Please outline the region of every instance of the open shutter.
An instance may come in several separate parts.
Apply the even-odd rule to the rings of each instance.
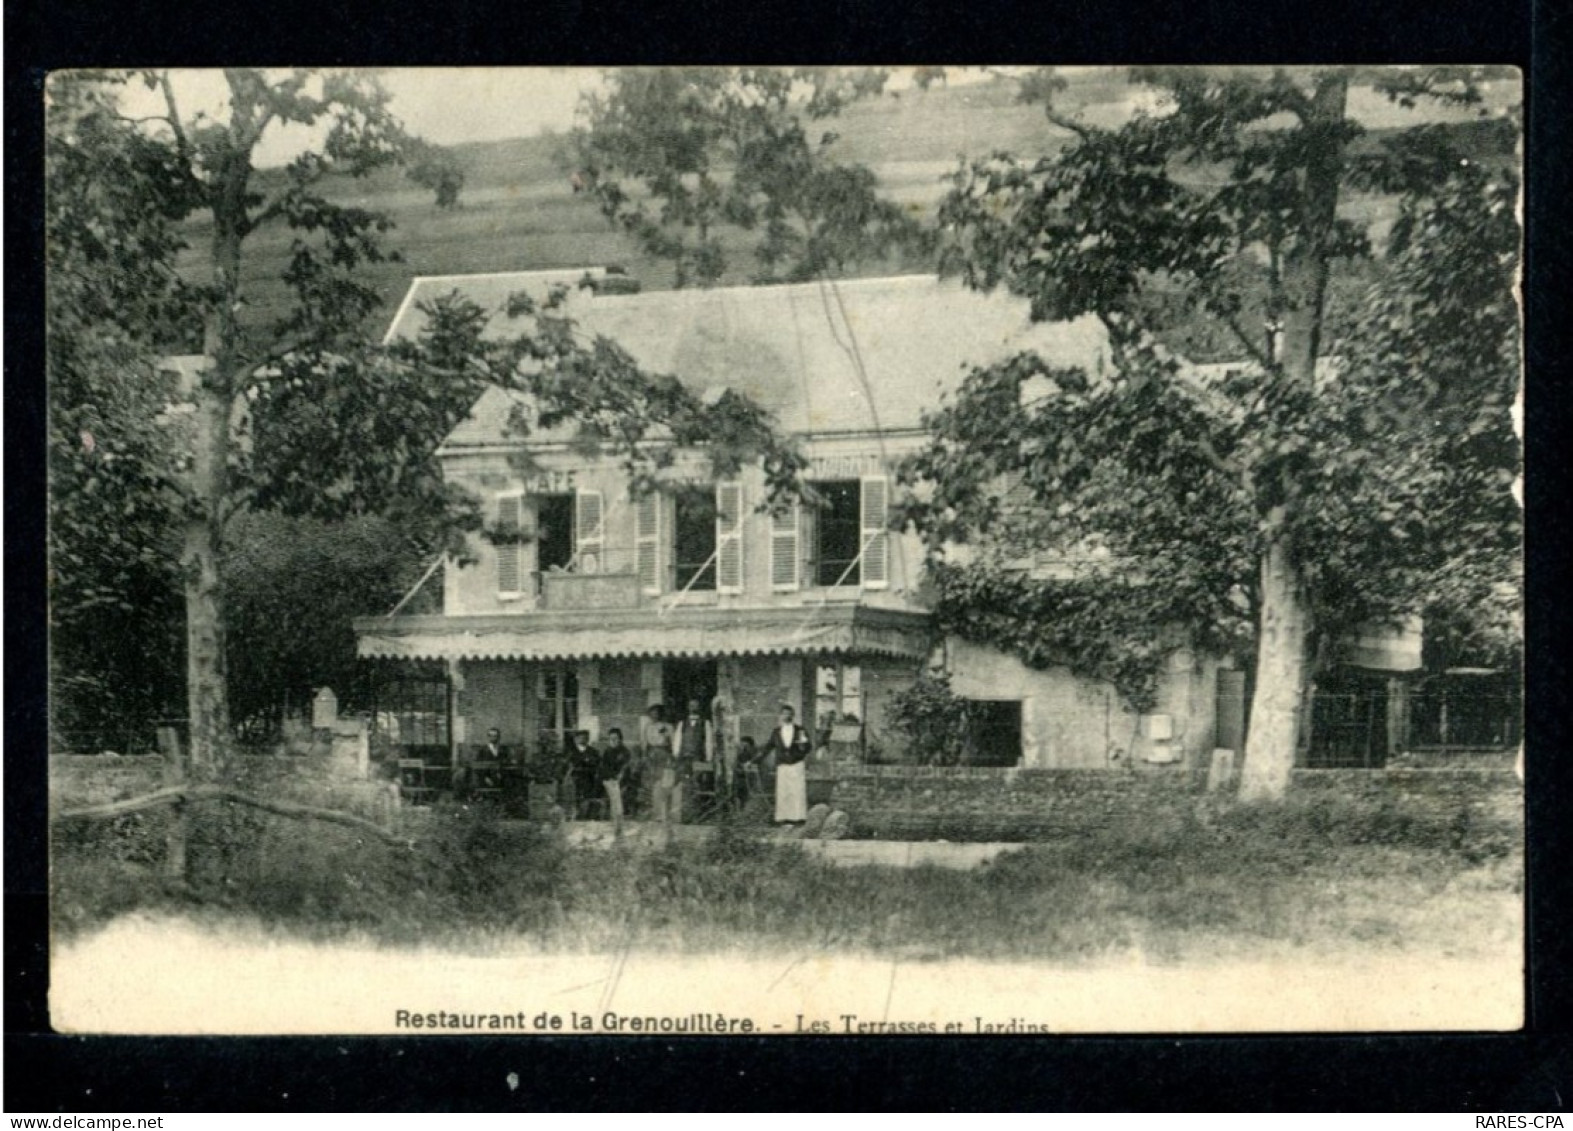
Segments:
[[[575,523],[577,572],[595,574],[602,572],[603,549],[604,545],[603,522],[604,509],[602,492],[590,490],[581,490],[576,493]]]
[[[500,597],[519,597],[523,590],[523,546],[521,541],[522,527],[522,496],[518,494],[498,496],[495,550],[497,563],[497,592]]]
[[[742,485],[737,482],[724,482],[717,485],[716,498],[717,590],[722,593],[742,593],[744,586],[742,530],[743,526],[742,503]]]
[[[660,558],[660,496],[653,492],[638,499],[636,503],[636,532],[635,536],[636,568],[641,592],[657,596],[661,591]]]
[[[873,589],[883,589],[889,587],[888,502],[889,485],[886,476],[863,477],[861,481],[861,534],[862,556],[861,575],[863,587]]]
[[[788,508],[771,514],[771,586],[774,591],[797,590],[800,586],[800,561],[799,538],[800,505],[794,501]]]

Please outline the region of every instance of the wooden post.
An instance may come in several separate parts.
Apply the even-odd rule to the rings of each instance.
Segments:
[[[165,877],[168,882],[183,885],[187,878],[187,850],[188,828],[187,807],[182,801],[171,805],[171,819],[166,838]],[[157,731],[158,744],[163,758],[163,783],[165,787],[178,787],[185,783],[185,768],[179,733],[174,726],[160,726]]]

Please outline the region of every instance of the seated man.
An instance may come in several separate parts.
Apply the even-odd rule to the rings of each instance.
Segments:
[[[487,740],[473,748],[468,764],[463,767],[466,790],[471,793],[483,789],[500,789],[503,785],[503,768],[512,761],[512,752],[502,743],[500,730],[494,726],[487,731]]]
[[[501,733],[499,728],[493,727],[488,730],[486,742],[477,746],[474,752],[474,761],[481,762],[490,762],[500,765],[511,761],[512,753],[501,741]]]
[[[599,775],[600,753],[590,743],[590,734],[588,730],[580,730],[573,733],[569,755],[569,776],[573,791],[573,807],[570,816],[574,819],[584,819],[591,803],[599,799],[602,792]]]

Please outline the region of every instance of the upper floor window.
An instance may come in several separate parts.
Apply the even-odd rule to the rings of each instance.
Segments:
[[[674,500],[675,519],[674,526],[674,585],[677,590],[695,590],[712,591],[717,588],[717,509],[715,496],[712,492],[695,490],[679,493]]]
[[[571,569],[576,553],[574,522],[576,497],[572,494],[552,494],[535,496],[537,531],[536,537],[537,557],[537,568],[542,572]]]
[[[533,558],[534,573],[557,572],[600,573],[603,567],[603,499],[600,491],[583,490],[572,493],[544,494],[526,497],[520,492],[501,493],[496,500],[496,529],[497,591],[500,597],[513,598],[534,591],[530,563]]]
[[[809,567],[808,578],[817,586],[861,586],[867,588],[885,588],[889,582],[887,521],[888,517],[888,480],[881,475],[857,479],[821,481],[810,484],[824,502],[804,515]]]
[[[813,512],[814,535],[810,552],[814,584],[819,586],[861,585],[861,512],[860,485],[857,480],[819,481],[811,485],[825,501]]]

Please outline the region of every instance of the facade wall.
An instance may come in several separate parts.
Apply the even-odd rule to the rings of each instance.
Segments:
[[[588,711],[582,718],[581,725],[592,732],[593,741],[600,744],[611,727],[621,729],[626,745],[635,746],[639,741],[641,717],[649,704],[660,698],[660,678],[658,665],[633,659],[612,659],[579,666],[587,674],[588,690]]]
[[[954,639],[946,645],[954,692],[969,699],[1021,701],[1023,768],[1105,770],[1152,764],[1162,748],[1150,716],[1138,715],[1123,704],[1113,686],[1073,676],[1066,668],[1033,671],[1012,657]],[[663,664],[659,659],[604,659],[572,662],[468,661],[461,665],[462,687],[456,699],[455,732],[460,744],[476,744],[495,725],[508,745],[532,745],[541,729],[553,722],[540,717],[539,681],[544,670],[577,674],[577,724],[600,742],[609,727],[619,727],[630,744],[637,743],[641,716],[649,705],[662,700]],[[861,683],[861,714],[870,762],[912,760],[906,741],[889,726],[890,700],[921,676],[922,666],[913,661],[871,656],[741,656],[716,660],[719,692],[732,708],[728,737],[734,742],[745,733],[763,744],[785,703],[792,706],[800,723],[815,726],[815,677],[819,666],[857,667]],[[1156,714],[1169,716],[1174,764],[1205,768],[1213,747],[1216,665],[1178,652],[1162,680]]]
[[[488,526],[496,522],[498,497],[523,491],[527,526],[536,495],[599,491],[603,508],[602,573],[629,575],[635,569],[636,507],[629,495],[627,478],[614,459],[590,461],[569,452],[534,452],[539,469],[526,475],[512,467],[505,453],[466,453],[445,459],[446,478],[479,497]],[[739,476],[743,494],[743,592],[738,595],[691,589],[680,598],[684,607],[798,606],[829,600],[855,599],[873,605],[910,608],[922,560],[921,542],[911,534],[887,533],[889,582],[884,588],[816,586],[807,568],[813,548],[806,519],[798,545],[800,587],[795,591],[777,592],[771,583],[771,517],[757,509],[766,497],[762,473],[750,467]],[[499,548],[481,534],[470,538],[471,565],[449,565],[444,576],[444,611],[449,615],[527,614],[539,608],[531,583],[520,596],[502,597],[497,590]],[[881,452],[878,438],[860,438],[806,445],[811,464],[808,479],[846,479],[882,475],[892,479],[891,469],[902,449]],[[677,599],[671,540],[676,518],[674,499],[664,494],[660,500],[662,598],[638,595],[637,604],[651,607]],[[709,472],[702,460],[680,460],[669,475],[674,482],[705,483]],[[538,567],[538,546],[528,541],[522,546],[521,570],[532,581]]]
[[[466,662],[461,668],[462,688],[456,695],[454,724],[456,740],[463,746],[483,742],[487,731],[494,726],[500,730],[504,744],[517,747],[526,736],[521,663],[513,661]]]
[[[1175,652],[1160,680],[1158,703],[1151,715],[1140,715],[1123,702],[1113,685],[1076,676],[1065,667],[1033,670],[1010,655],[953,638],[945,645],[953,692],[965,698],[1022,702],[1023,766],[1031,768],[1076,769],[1110,769],[1126,763],[1148,764],[1170,753],[1179,764],[1205,765],[1214,746],[1217,664],[1182,650]],[[1163,740],[1163,723],[1152,716],[1168,716],[1170,738]]]

